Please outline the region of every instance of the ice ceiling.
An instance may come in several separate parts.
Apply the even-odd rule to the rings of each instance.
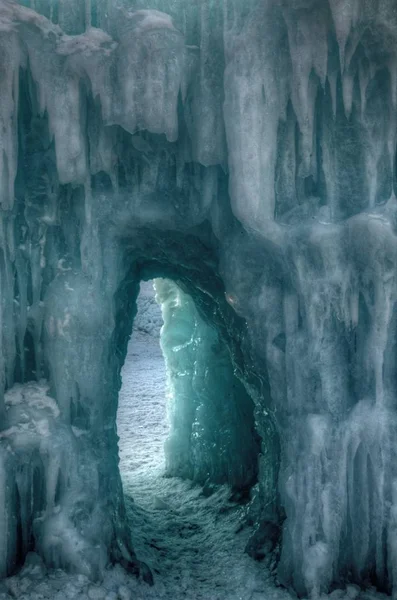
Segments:
[[[397,580],[397,334],[397,208],[396,197],[397,11],[395,0],[96,0],[33,0],[19,3],[0,0],[0,336],[0,577],[12,572],[32,546],[49,565],[78,570],[97,578],[108,561],[120,562],[150,580],[149,568],[137,560],[125,520],[115,426],[121,367],[126,353],[140,280],[167,276],[191,296],[203,322],[211,323],[230,354],[233,370],[255,406],[256,434],[262,443],[251,510],[259,533],[251,543],[259,545],[262,533],[282,528],[278,580],[302,594],[315,594],[347,580],[391,591]],[[235,412],[240,403],[231,402],[229,421],[246,433],[248,423]],[[241,447],[236,445],[232,470],[241,468]]]

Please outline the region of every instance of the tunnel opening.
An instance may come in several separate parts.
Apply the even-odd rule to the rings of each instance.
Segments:
[[[218,578],[220,586],[225,586],[225,572],[231,573],[236,565],[241,578],[243,571],[241,565],[253,560],[244,553],[250,534],[240,523],[258,480],[258,463],[261,441],[255,426],[254,403],[235,373],[229,350],[215,327],[201,316],[192,297],[172,279],[158,278],[140,282],[131,336],[121,374],[122,383],[119,395],[117,426],[119,441],[120,470],[127,513],[137,555],[151,568],[155,575],[168,579],[168,586],[176,585],[208,593]],[[214,569],[207,557],[218,558],[218,567]]]
[[[163,324],[161,342],[167,368],[169,429],[165,445],[163,476],[152,478],[150,493],[142,488],[137,477],[138,493],[134,493],[125,483],[127,476],[121,472],[128,525],[136,555],[151,568],[156,582],[156,574],[178,579],[178,568],[183,562],[188,564],[184,580],[205,591],[198,580],[206,569],[213,584],[222,574],[222,587],[230,574],[229,585],[233,578],[268,565],[276,569],[282,517],[278,497],[277,482],[279,463],[279,445],[272,410],[263,410],[263,399],[270,400],[266,363],[257,364],[250,342],[246,320],[237,312],[230,294],[226,291],[219,272],[219,259],[208,238],[213,235],[209,229],[201,228],[190,235],[163,230],[137,229],[134,233],[132,246],[128,236],[124,241],[124,276],[115,296],[115,325],[113,346],[121,375],[129,355],[128,343],[133,344],[134,329],[139,321],[139,287],[155,279],[157,298],[162,308]],[[220,553],[219,564],[225,564],[225,569],[214,569],[209,565],[196,566],[201,556],[216,556]],[[181,559],[181,539],[190,538],[189,547]],[[121,471],[123,441],[119,440]],[[242,580],[236,583],[238,589],[246,589]],[[119,389],[124,393],[120,377]],[[202,261],[198,269],[198,255]]]
[[[21,411],[28,413],[35,425],[34,439],[7,434],[22,458],[30,461],[31,447],[40,447],[47,458],[43,463],[43,490],[36,485],[33,492],[36,505],[31,518],[32,542],[22,555],[14,552],[3,574],[12,574],[32,558],[25,555],[30,549],[40,557],[43,574],[46,567],[84,573],[88,580],[97,581],[110,563],[146,580],[185,592],[191,586],[210,598],[215,585],[223,588],[223,597],[229,597],[232,589],[247,590],[246,580],[263,578],[263,563],[251,558],[274,558],[280,529],[277,484],[279,453],[277,436],[272,412],[263,409],[263,400],[269,400],[266,364],[256,364],[245,319],[236,311],[231,294],[226,291],[219,272],[219,258],[208,240],[209,230],[194,231],[191,236],[174,232],[140,229],[122,243],[116,284],[109,274],[112,296],[100,312],[97,300],[104,291],[73,270],[64,270],[47,292],[48,305],[67,294],[68,314],[62,297],[59,316],[54,308],[45,323],[49,380],[19,383],[7,393],[6,406],[9,423],[16,422]],[[115,428],[121,383],[131,333],[138,323],[137,303],[140,287],[156,278],[157,293],[163,312],[164,326],[162,344],[175,403],[168,440],[164,470],[145,487],[143,479],[136,477],[136,488],[131,491],[122,472],[124,490],[121,484],[119,455]],[[21,508],[14,520],[17,525],[30,501],[27,493],[32,477],[28,472],[21,481],[23,493],[17,501]],[[66,344],[76,341],[76,355],[66,352]],[[18,465],[16,458],[7,472],[11,478]],[[48,426],[42,439],[43,415]],[[40,505],[36,504],[40,494],[46,497]],[[14,537],[17,541],[22,535],[17,528]],[[73,378],[66,378],[72,371],[79,374]]]
[[[120,470],[125,488],[132,486],[128,482],[133,472],[140,472],[140,479],[149,471],[163,471],[165,475],[190,479],[203,485],[228,483],[237,497],[248,498],[250,490],[257,481],[260,446],[261,441],[255,426],[253,401],[235,374],[228,348],[213,325],[206,322],[200,315],[191,296],[185,292],[171,279],[158,279],[141,283],[132,333],[122,371],[122,384],[119,395],[117,424],[119,440]]]

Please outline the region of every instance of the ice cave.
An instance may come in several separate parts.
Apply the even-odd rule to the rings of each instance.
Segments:
[[[397,6],[394,0],[0,0],[0,600],[160,600],[290,600],[294,598],[379,600],[397,596]]]

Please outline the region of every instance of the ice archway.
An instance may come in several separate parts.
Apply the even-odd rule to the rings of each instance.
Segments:
[[[394,0],[362,1],[347,0],[239,1],[91,1],[0,1],[0,247],[1,323],[0,395],[0,576],[11,571],[33,543],[48,563],[99,574],[110,559],[145,571],[135,557],[125,522],[114,429],[119,381],[139,278],[158,276],[174,278],[192,296],[200,313],[215,325],[227,345],[237,373],[255,403],[256,428],[263,444],[253,509],[259,532],[279,525],[285,510],[278,577],[301,594],[315,593],[345,581],[370,582],[391,591],[397,577],[396,458],[396,259],[396,13]]]
[[[212,385],[206,397],[205,389],[195,394],[202,399],[201,419],[185,423],[185,429],[192,429],[194,422],[201,429],[191,454],[186,447],[181,451],[189,432],[178,430],[178,421],[171,431],[169,454],[169,473],[202,481],[227,482],[237,489],[252,485],[257,477],[259,437],[255,432],[252,401],[242,382],[255,400],[264,397],[268,383],[255,373],[255,368],[247,352],[248,336],[246,323],[228,304],[208,238],[209,230],[205,227],[194,235],[171,231],[134,229],[132,236],[119,240],[116,256],[118,260],[116,285],[107,299],[102,288],[74,269],[63,269],[49,286],[43,303],[52,306],[51,313],[43,319],[47,351],[45,362],[53,386],[49,391],[43,380],[38,384],[14,385],[6,395],[6,415],[12,425],[3,435],[14,459],[6,462],[6,490],[5,507],[11,514],[5,529],[12,544],[4,544],[4,551],[10,570],[32,546],[40,551],[50,565],[81,570],[96,578],[106,563],[109,549],[111,558],[138,573],[142,567],[134,555],[124,513],[123,498],[118,468],[117,437],[115,427],[120,374],[126,353],[141,279],[162,275],[177,281],[179,287],[159,283],[159,296],[165,311],[180,287],[186,290],[184,305],[179,307],[179,316],[171,309],[164,335],[175,330],[178,321],[198,320],[197,341],[205,335],[206,343],[199,348],[202,354],[182,357],[182,361],[195,362],[194,382],[178,382],[179,364],[172,365],[177,400],[194,403],[192,384],[201,385]],[[261,513],[260,498],[267,493],[267,520],[278,523],[276,481],[279,457],[274,424],[270,415],[265,413],[256,417],[263,422],[266,435],[260,460],[261,468],[266,480],[257,484],[256,517]],[[225,436],[217,434],[229,456],[224,460],[218,446],[210,457],[208,442],[220,427],[224,428]],[[18,410],[27,411],[29,434],[13,413]],[[106,310],[99,314],[96,307],[99,298],[106,302],[113,318],[105,319]],[[223,415],[207,414],[216,400],[224,402]],[[28,516],[23,537],[19,538],[22,518]],[[172,355],[176,344],[172,339],[164,342]],[[78,356],[66,349],[70,343],[79,347]],[[38,362],[33,349],[26,346],[26,352],[33,352],[33,362]],[[28,465],[20,474],[20,462]],[[144,567],[145,576],[150,579],[150,572]],[[58,398],[57,405],[50,396]]]

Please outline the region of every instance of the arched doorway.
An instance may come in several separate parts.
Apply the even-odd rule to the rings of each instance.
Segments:
[[[252,560],[244,551],[254,530],[247,521],[247,511],[255,493],[260,445],[260,439],[255,430],[254,405],[241,382],[235,375],[229,350],[214,326],[201,317],[191,296],[170,279],[156,279],[154,283],[141,281],[133,327],[123,368],[117,420],[119,441],[120,467],[125,503],[135,549],[139,558],[147,563],[154,573],[155,587],[159,585],[179,599],[190,593],[192,598],[210,597],[216,587],[220,598],[228,598],[237,590],[247,594],[247,580],[259,582],[262,566]]]

